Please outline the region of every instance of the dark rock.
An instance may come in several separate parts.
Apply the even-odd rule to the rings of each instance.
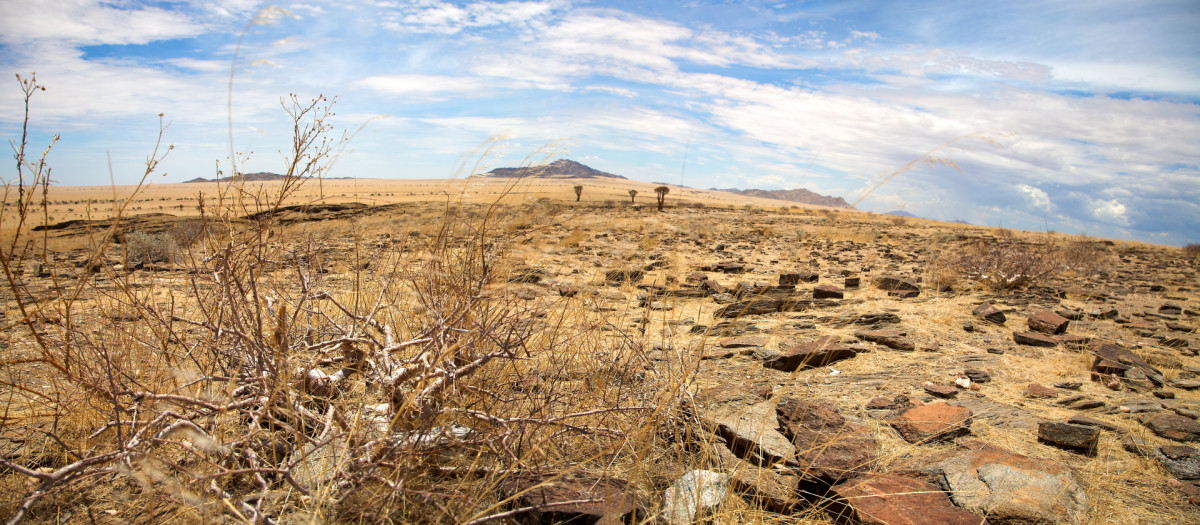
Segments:
[[[1070,321],[1066,318],[1050,310],[1042,310],[1037,312],[1028,318],[1028,325],[1031,330],[1041,333],[1055,335],[1065,333]]]
[[[1097,427],[1111,432],[1120,433],[1124,432],[1121,428],[1106,422],[1083,415],[1074,415],[1066,422],[1073,424],[1086,426]]]
[[[1163,408],[1162,404],[1156,401],[1148,399],[1128,399],[1123,401],[1118,404],[1118,409],[1123,412],[1131,413],[1160,412]]]
[[[1156,456],[1164,465],[1170,473],[1179,479],[1186,480],[1200,479],[1200,450],[1189,446],[1170,445],[1158,448]]]
[[[1091,371],[1103,374],[1116,374],[1120,376],[1128,376],[1128,371],[1133,368],[1139,369],[1149,381],[1156,385],[1161,385],[1166,381],[1161,372],[1139,356],[1126,348],[1115,344],[1102,344],[1094,349],[1095,358]]]
[[[880,410],[897,408],[897,403],[891,398],[884,396],[880,396],[874,398],[863,407],[869,410]]]
[[[832,493],[844,507],[839,514],[839,519],[865,525],[981,525],[985,520],[965,510],[955,507],[947,496],[935,486],[923,480],[881,473],[871,473],[834,487]]]
[[[833,362],[857,356],[857,351],[841,344],[836,336],[824,336],[815,340],[799,345],[768,359],[764,361],[764,366],[778,370],[790,372],[800,368],[810,368],[824,366]]]
[[[1119,311],[1114,308],[1109,307],[1105,308],[1100,308],[1089,313],[1089,316],[1096,319],[1109,320],[1118,318],[1120,315]]]
[[[1056,340],[1039,333],[1031,332],[1013,332],[1013,339],[1017,344],[1030,346],[1047,347],[1054,347],[1058,344]]]
[[[1127,435],[1122,439],[1122,446],[1127,451],[1141,457],[1150,457],[1154,455],[1157,450],[1150,443],[1143,439],[1135,436]]]
[[[1177,441],[1191,442],[1200,441],[1200,424],[1191,419],[1174,413],[1161,412],[1143,419],[1143,424],[1159,436]]]
[[[907,339],[907,333],[901,330],[879,330],[867,331],[861,330],[854,333],[855,337],[867,341],[872,342],[898,350],[905,351],[915,351],[915,345]]]
[[[962,373],[974,383],[986,383],[992,380],[989,373],[985,371],[976,369],[967,369]]]
[[[1055,313],[1069,320],[1074,321],[1082,320],[1084,316],[1083,312],[1066,308],[1061,308],[1055,311]]]
[[[1158,308],[1158,313],[1168,315],[1178,316],[1182,314],[1182,307],[1174,304],[1167,303],[1162,305]]]
[[[963,330],[966,332],[971,333],[975,331],[975,327],[973,323],[969,321],[965,321],[963,324]]]
[[[923,387],[925,392],[935,397],[944,398],[953,398],[957,396],[958,392],[957,388],[953,386],[934,384],[928,384]]]
[[[986,351],[989,354],[1003,355],[1006,352],[1002,349],[998,348],[987,348]]]
[[[905,298],[913,298],[919,296],[920,292],[916,290],[888,290],[888,296],[892,297]]]
[[[881,276],[875,278],[872,283],[875,287],[889,291],[909,291],[920,292],[920,287],[911,281],[894,276]]]
[[[778,281],[780,286],[794,286],[802,282],[817,282],[819,278],[818,274],[805,272],[803,273],[785,273],[780,275]]]
[[[718,282],[710,279],[704,279],[700,285],[701,289],[712,294],[720,294],[725,293],[728,291],[726,287]]]
[[[1065,381],[1063,382],[1058,382],[1054,383],[1053,387],[1069,390],[1079,390],[1083,383],[1070,381],[1070,382]]]
[[[729,484],[736,492],[754,506],[764,508],[773,512],[787,513],[802,503],[799,492],[801,476],[792,474],[788,471],[760,467],[739,458],[722,445],[714,443],[712,450],[723,471],[729,474]]]
[[[971,411],[967,408],[949,405],[941,402],[927,405],[917,406],[906,410],[890,423],[898,431],[905,440],[911,443],[921,443],[948,439],[969,433],[969,426],[971,422]]]
[[[751,269],[743,264],[735,262],[727,262],[701,267],[698,269],[703,272],[717,272],[731,274],[738,274],[745,273],[751,270]]]
[[[833,405],[826,402],[812,402],[791,398],[784,398],[775,406],[778,420],[786,435],[791,438],[797,452],[796,460],[805,475],[831,484],[869,469],[877,457],[878,443],[870,433],[857,425],[849,424]]]
[[[813,299],[841,299],[844,297],[844,293],[836,287],[831,285],[817,285],[813,290]]]
[[[605,275],[605,280],[611,283],[629,282],[634,283],[641,281],[645,273],[642,269],[627,269],[623,270],[608,270]]]
[[[1099,441],[1100,430],[1094,427],[1066,423],[1052,422],[1044,422],[1039,425],[1038,432],[1039,441],[1062,448],[1078,450],[1090,456],[1094,455]]]
[[[985,320],[997,324],[1004,324],[1006,321],[1006,317],[1004,313],[989,303],[985,303],[976,307],[972,310],[972,314]]]
[[[1160,390],[1152,392],[1154,396],[1160,399],[1175,399],[1175,392],[1165,391]]]
[[[633,487],[626,482],[612,478],[569,474],[553,479],[521,480],[511,484],[508,489],[512,495],[521,494],[517,499],[517,504],[522,507],[541,507],[530,512],[527,517],[534,523],[623,523],[633,518],[637,511],[637,501]],[[584,502],[561,504],[581,500],[592,500]]]
[[[847,289],[858,289],[861,284],[860,277],[846,277],[844,280],[844,287]]]

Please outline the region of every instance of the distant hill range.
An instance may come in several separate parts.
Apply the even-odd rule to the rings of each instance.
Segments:
[[[788,201],[839,208],[852,209],[854,208],[842,198],[821,195],[806,189],[801,188],[786,190],[766,190],[756,189],[740,190],[735,188],[725,189],[713,189],[717,191],[723,191],[748,196]]]
[[[891,211],[886,213],[887,215],[891,215],[910,218],[919,218],[919,217],[909,212],[901,210]]]
[[[562,159],[548,165],[516,168],[497,168],[481,175],[482,177],[501,178],[516,178],[520,177],[574,179],[609,178],[627,180],[625,177],[597,170],[572,160]]]
[[[268,172],[258,172],[254,173],[245,173],[237,177],[237,179],[249,182],[261,182],[280,181],[286,179],[285,175]],[[188,180],[183,183],[199,183],[226,182],[234,178],[230,177],[219,179],[209,179],[200,177]],[[350,179],[353,177],[325,177],[324,180],[337,180]]]

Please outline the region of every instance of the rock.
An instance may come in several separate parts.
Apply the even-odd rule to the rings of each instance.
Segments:
[[[1079,382],[1057,382],[1052,385],[1056,388],[1059,388],[1069,390],[1079,390],[1083,384]]]
[[[1118,404],[1118,411],[1129,413],[1158,412],[1163,409],[1163,405],[1156,401],[1148,399],[1142,399],[1136,398],[1123,401]]]
[[[1125,450],[1141,457],[1151,457],[1156,451],[1154,447],[1148,442],[1141,438],[1128,435],[1122,439],[1122,445]]]
[[[1083,311],[1074,310],[1067,308],[1060,308],[1056,310],[1055,309],[1055,313],[1069,320],[1074,321],[1082,320],[1084,316]]]
[[[623,270],[610,270],[605,273],[605,280],[611,283],[618,283],[623,282],[636,283],[642,280],[645,273],[642,269],[625,269]]]
[[[920,292],[920,287],[911,281],[895,276],[881,276],[876,278],[871,282],[875,287],[889,291],[895,291],[899,290]]]
[[[1143,424],[1156,434],[1162,437],[1178,441],[1191,442],[1200,441],[1200,424],[1189,418],[1168,412],[1161,412],[1143,419]]]
[[[788,397],[780,400],[776,407],[779,424],[784,428],[784,433],[791,438],[797,452],[796,460],[805,475],[831,484],[868,469],[877,459],[878,443],[871,434],[861,427],[848,423],[835,406],[826,402],[811,402]]]
[[[803,272],[801,273],[785,273],[780,275],[778,281],[780,286],[794,286],[802,282],[817,282],[819,278],[818,274],[814,273]]]
[[[1006,317],[1004,313],[989,303],[985,303],[976,307],[972,310],[972,314],[978,317],[995,324],[1004,324],[1006,321]]]
[[[963,407],[954,406],[943,403],[935,403],[927,405],[917,406],[906,410],[890,423],[898,431],[905,440],[911,443],[921,443],[945,440],[969,433],[969,426],[971,422],[971,410]]]
[[[1189,446],[1171,445],[1160,447],[1157,451],[1156,456],[1164,465],[1170,473],[1179,479],[1186,480],[1200,479],[1200,450]]]
[[[767,342],[765,338],[758,336],[743,336],[741,337],[722,340],[718,344],[720,347],[730,349],[738,348],[759,347],[764,346]]]
[[[790,474],[791,471],[758,467],[735,456],[725,447],[719,444],[714,444],[712,450],[722,468],[729,476],[729,485],[746,500],[754,506],[781,513],[788,512],[800,504],[799,489],[801,476]]]
[[[933,485],[923,480],[881,473],[871,473],[834,487],[831,492],[845,507],[839,514],[838,519],[866,525],[981,525],[985,520],[965,510],[955,507],[947,496]]]
[[[1092,367],[1092,371],[1102,374],[1115,374],[1123,377],[1128,375],[1129,370],[1137,367],[1147,380],[1155,385],[1162,385],[1165,381],[1163,374],[1149,363],[1133,352],[1121,346],[1114,344],[1101,344],[1093,350],[1095,357]]]
[[[858,354],[855,350],[841,344],[836,336],[824,336],[812,341],[799,345],[768,359],[764,360],[764,366],[778,370],[790,372],[800,368],[810,368],[823,366],[844,359],[853,357]]]
[[[813,299],[842,299],[844,295],[843,291],[832,285],[817,285],[813,290]]]
[[[960,377],[955,380],[955,385],[960,388],[965,389],[979,390],[978,385],[974,385],[968,377]]]
[[[1057,340],[1036,332],[1013,332],[1013,339],[1017,344],[1030,346],[1049,347],[1054,347],[1058,345]]]
[[[1056,390],[1032,382],[1026,389],[1024,395],[1029,398],[1056,398],[1058,394]]]
[[[929,469],[941,478],[950,492],[953,502],[967,510],[986,515],[992,522],[1007,523],[1077,524],[1086,520],[1089,501],[1071,470],[1066,466],[1050,459],[1032,458],[974,440],[965,440],[968,451],[932,465]]]
[[[727,288],[725,286],[714,280],[706,279],[700,283],[700,288],[707,293],[712,294],[723,294],[728,292]]]
[[[916,290],[889,290],[887,293],[889,297],[907,298],[911,298],[918,297],[920,292]]]
[[[999,348],[996,348],[990,347],[985,350],[989,354],[1001,355],[1005,353],[1003,349]]]
[[[1067,422],[1072,424],[1095,427],[1112,432],[1121,433],[1125,432],[1120,427],[1089,417],[1082,415],[1075,415],[1070,417]]]
[[[1070,321],[1066,318],[1050,310],[1041,310],[1029,317],[1027,323],[1030,329],[1036,332],[1053,335],[1065,333]]]
[[[846,277],[844,280],[844,288],[849,289],[857,289],[861,286],[861,281],[859,277]]]
[[[965,321],[962,326],[962,327],[965,332],[971,333],[975,332],[975,327],[973,323],[969,321]]]
[[[860,330],[854,333],[855,337],[867,341],[872,342],[898,350],[905,351],[915,351],[915,345],[906,338],[907,333],[901,330],[874,330],[870,331]]]
[[[892,399],[885,396],[880,396],[874,398],[863,407],[869,410],[881,410],[897,408],[897,403]]]
[[[583,500],[591,501],[546,507],[533,510],[527,516],[534,523],[623,523],[633,518],[637,511],[637,500],[633,489],[627,482],[613,478],[569,474],[557,478],[543,479],[520,479],[506,487],[511,495],[522,494],[516,498],[519,507],[534,507]]]
[[[694,470],[685,474],[671,485],[664,493],[662,519],[670,525],[690,525],[700,518],[709,514],[723,503],[728,491],[728,478],[726,474],[705,470]]]
[[[1200,389],[1200,381],[1196,380],[1174,379],[1168,382],[1169,386],[1186,390],[1193,390]]]
[[[1152,395],[1160,399],[1175,399],[1175,393],[1170,391],[1159,390],[1152,392]]]
[[[1166,315],[1178,316],[1182,314],[1182,307],[1169,303],[1161,305],[1158,309],[1158,313]]]
[[[986,383],[992,380],[989,373],[985,371],[976,369],[967,369],[962,373],[974,383]]]
[[[732,274],[739,274],[749,272],[752,268],[748,267],[743,264],[735,262],[725,262],[712,265],[699,267],[699,271],[704,272],[716,272]]]
[[[958,391],[955,387],[946,385],[928,383],[923,386],[925,392],[933,396],[941,398],[952,398],[957,397]],[[969,384],[966,388],[969,388]]]
[[[1100,433],[1098,428],[1067,423],[1051,422],[1044,422],[1039,425],[1038,432],[1038,441],[1062,448],[1079,450],[1089,456],[1095,455]]]
[[[777,430],[778,423],[774,404],[767,402],[760,402],[748,406],[732,403],[722,403],[700,409],[697,414],[702,424],[716,433],[724,439],[728,447],[734,454],[760,466],[765,466],[792,461],[796,451],[791,442]]]

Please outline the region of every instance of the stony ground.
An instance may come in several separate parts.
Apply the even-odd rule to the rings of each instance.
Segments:
[[[635,344],[647,374],[679,362],[695,363],[684,411],[707,433],[703,464],[666,490],[730,506],[730,498],[780,519],[803,510],[810,519],[842,518],[861,523],[1066,523],[1200,523],[1200,401],[1200,277],[1200,261],[1172,248],[819,210],[672,208],[661,214],[649,208],[544,203],[519,215],[508,232],[514,255],[511,285],[531,304],[574,296],[602,320],[601,328],[616,345]],[[973,246],[1047,244],[1083,252],[1025,286],[999,291],[953,271],[950,255]],[[336,235],[338,221],[357,221],[377,230],[370,242],[423,233],[400,219],[421,213],[417,204],[381,208],[328,208],[295,222],[323,236],[321,251],[332,283],[350,268],[351,241]],[[168,264],[135,269],[162,287],[189,270]],[[9,426],[1,442],[8,457],[21,457],[22,429]],[[654,512],[668,521],[689,522],[694,510],[668,507]],[[84,262],[83,251],[59,253],[63,263]],[[175,219],[138,226],[147,231],[166,231]],[[54,286],[49,275],[38,275],[31,287]],[[81,235],[67,227],[54,235]]]

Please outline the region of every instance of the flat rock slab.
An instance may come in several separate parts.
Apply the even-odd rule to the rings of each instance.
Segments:
[[[896,276],[881,276],[873,279],[872,284],[877,288],[889,291],[914,291],[919,292],[920,288],[916,283]]]
[[[511,494],[523,494],[516,499],[519,507],[541,507],[530,512],[528,516],[534,523],[623,523],[637,513],[637,500],[633,488],[625,481],[613,478],[578,475],[567,475],[559,478],[523,479],[511,484],[508,489]],[[564,504],[578,501],[585,502]]]
[[[857,351],[841,344],[836,336],[824,336],[802,344],[764,360],[764,366],[781,371],[790,372],[798,369],[824,366],[837,361],[857,356]]]
[[[980,525],[987,522],[982,518],[955,506],[947,496],[931,483],[918,479],[879,473],[872,473],[832,488],[833,495],[846,506],[839,518],[867,525]]]
[[[864,428],[848,423],[835,406],[827,402],[816,402],[787,397],[780,400],[776,407],[779,423],[784,428],[784,432],[792,441],[797,451],[797,462],[803,470],[804,475],[832,484],[869,469],[878,456],[878,444],[874,437]]]
[[[1049,459],[1032,458],[975,440],[964,440],[966,451],[936,463],[926,469],[942,477],[951,494],[951,499],[962,508],[985,515],[996,523],[1035,523],[1073,525],[1085,521],[1090,502],[1069,467]]]
[[[901,351],[915,351],[915,346],[911,341],[907,339],[907,332],[900,330],[859,330],[854,333],[855,337],[865,341],[868,341]]]
[[[1067,330],[1070,320],[1050,310],[1042,310],[1035,313],[1029,317],[1027,323],[1030,329],[1036,332],[1052,335],[1062,334]]]
[[[723,348],[736,348],[759,347],[764,346],[767,342],[766,338],[758,336],[743,336],[719,341],[719,346]]]
[[[917,406],[906,410],[893,420],[891,424],[901,435],[905,440],[911,443],[923,443],[948,439],[969,433],[969,426],[971,422],[971,410],[963,407],[950,405],[943,403],[934,403],[927,405]]]
[[[685,474],[669,487],[664,493],[662,519],[670,525],[690,525],[700,518],[709,514],[722,504],[728,492],[728,475],[707,470],[694,470]]]
[[[990,303],[985,303],[975,307],[972,311],[973,315],[995,324],[1004,324],[1006,321],[1006,317],[1004,313]]]
[[[783,297],[762,297],[740,302],[729,304],[715,311],[713,315],[718,318],[735,318],[744,315],[758,315],[782,312],[802,311],[814,308],[838,306],[839,302],[828,300],[815,300],[805,296],[797,294]]]
[[[769,402],[761,402],[747,406],[736,404],[723,404],[701,409],[698,415],[703,424],[714,431],[725,440],[730,450],[736,455],[760,466],[789,462],[793,461],[796,451],[791,441],[776,429],[779,425],[774,404]]]
[[[1155,456],[1174,477],[1183,480],[1189,480],[1200,479],[1200,450],[1189,446],[1172,445],[1161,447],[1156,451]]]
[[[969,397],[955,400],[951,404],[969,409],[973,420],[985,422],[994,426],[1009,428],[1015,428],[1035,430],[1040,422],[1036,417],[1018,407],[977,398]]]
[[[714,444],[711,449],[722,471],[728,473],[730,485],[735,491],[754,506],[781,513],[788,512],[802,503],[799,491],[801,476],[793,474],[788,470],[762,468],[739,458],[721,444]]]
[[[813,299],[840,299],[844,298],[844,292],[835,286],[829,285],[816,285],[813,290]]]
[[[1032,332],[1013,332],[1013,339],[1017,344],[1029,346],[1048,347],[1054,347],[1059,344],[1057,340],[1040,333]]]
[[[1056,398],[1058,394],[1056,390],[1036,383],[1032,383],[1026,387],[1024,394],[1026,398]]]
[[[1142,423],[1159,436],[1177,441],[1190,442],[1200,441],[1200,423],[1189,418],[1172,413],[1162,412],[1145,418]]]
[[[1069,423],[1051,422],[1044,422],[1039,425],[1038,432],[1038,440],[1044,443],[1063,448],[1075,450],[1090,456],[1095,455],[1101,431],[1095,427]]]

